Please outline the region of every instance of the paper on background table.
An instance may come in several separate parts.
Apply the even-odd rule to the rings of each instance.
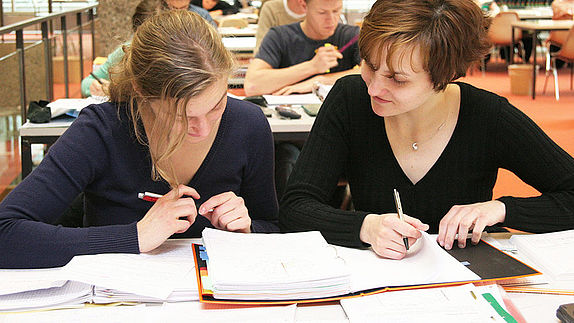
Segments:
[[[294,94],[282,96],[278,95],[263,95],[268,105],[281,105],[285,104],[285,105],[289,104],[293,105],[316,104],[322,104],[321,100],[313,93],[309,93],[307,94]]]
[[[341,304],[351,323],[380,321],[389,322],[435,322],[439,323],[458,322],[506,322],[481,295],[485,293],[490,293],[504,309],[504,303],[495,285],[476,287],[470,284],[460,286],[394,291],[366,296],[341,300]],[[471,290],[476,297],[471,294]]]
[[[85,107],[94,104],[99,104],[107,101],[108,97],[92,96],[90,97],[81,99],[75,98],[65,98],[59,99],[49,103],[48,105],[51,109],[51,117],[54,118],[61,115],[68,113],[70,111],[79,111]]]

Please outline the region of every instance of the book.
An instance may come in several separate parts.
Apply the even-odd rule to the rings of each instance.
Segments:
[[[220,303],[233,302],[242,304],[265,303],[269,302],[280,303],[301,303],[334,300],[357,295],[365,295],[387,291],[437,286],[459,285],[466,282],[474,282],[494,278],[489,276],[481,277],[450,255],[436,243],[436,238],[425,233],[411,248],[405,258],[400,261],[382,258],[369,249],[355,249],[328,245],[319,232],[305,232],[285,234],[243,234],[207,229],[203,232],[203,246],[194,244],[194,257],[201,303]],[[327,296],[311,293],[321,289],[324,283],[335,277],[345,277],[345,271],[350,276],[349,285],[343,280],[338,281],[339,290],[332,289]],[[525,276],[539,273],[525,264],[521,272],[509,272],[506,278],[519,274]],[[280,264],[298,261],[307,265],[297,265],[292,273]],[[301,288],[310,286],[298,280],[312,276],[316,284],[307,289]],[[326,259],[334,267],[323,271],[322,263]],[[279,278],[268,273],[280,273]],[[503,253],[493,248],[493,252]],[[303,270],[313,272],[304,274]],[[294,256],[301,259],[292,260]],[[505,278],[497,276],[496,280]]]

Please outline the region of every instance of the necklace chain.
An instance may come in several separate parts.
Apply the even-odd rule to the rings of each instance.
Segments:
[[[417,150],[418,152],[418,144],[422,142],[426,142],[429,141],[436,136],[441,129],[443,128],[447,121],[450,113],[448,113],[447,116],[443,122],[439,125],[434,133],[429,137],[423,141],[413,141],[411,145],[412,150],[416,152]]]
[[[417,152],[419,148],[419,144],[422,143],[427,142],[434,138],[438,133],[444,127],[448,120],[451,112],[451,109],[449,109],[448,113],[447,113],[445,118],[442,122],[436,129],[431,136],[422,141],[421,140],[417,140],[415,141],[411,140],[412,142],[409,147],[413,150],[411,151]]]

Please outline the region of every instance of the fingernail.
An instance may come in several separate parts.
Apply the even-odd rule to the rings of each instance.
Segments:
[[[203,215],[204,211],[205,213],[204,208],[200,208],[198,212],[200,215]]]
[[[445,249],[450,250],[451,249],[451,245],[450,244],[446,244],[445,247]]]
[[[440,240],[438,241],[440,246],[443,247],[444,246],[444,242]]]
[[[459,248],[463,248],[466,246],[464,244],[460,243],[458,245]]]

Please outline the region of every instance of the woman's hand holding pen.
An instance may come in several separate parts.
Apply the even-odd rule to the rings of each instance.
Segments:
[[[160,245],[173,234],[185,232],[195,221],[197,215],[197,211],[194,199],[198,199],[201,197],[196,190],[190,187],[183,185],[179,185],[179,187],[170,191],[162,197],[158,199],[142,219],[137,224],[138,237],[140,252],[146,252],[154,249]],[[185,195],[190,197],[186,198],[181,198]]]
[[[504,203],[496,200],[466,205],[454,205],[441,220],[439,226],[439,231],[437,239],[438,243],[449,251],[452,247],[457,234],[458,236],[458,246],[463,249],[466,245],[466,241],[469,231],[472,230],[472,243],[476,244],[480,241],[482,233],[485,227],[504,222],[506,213],[506,208]]]
[[[106,92],[107,92],[109,84],[109,80],[101,79],[100,77],[99,81],[97,80],[92,81],[89,88],[91,96],[107,96]]]
[[[364,243],[369,243],[374,251],[379,255],[386,258],[395,259],[401,259],[406,255],[407,251],[403,239],[405,236],[408,240],[410,245],[414,244],[422,235],[420,231],[426,231],[430,227],[419,220],[410,216],[404,215],[404,221],[400,220],[397,214],[392,213],[390,214],[368,214],[363,221],[360,232],[360,238]]]
[[[199,209],[199,214],[207,218],[215,228],[228,231],[232,231],[246,233],[251,233],[251,220],[246,207],[243,198],[237,196],[232,192],[225,192],[212,197],[202,204]]]

